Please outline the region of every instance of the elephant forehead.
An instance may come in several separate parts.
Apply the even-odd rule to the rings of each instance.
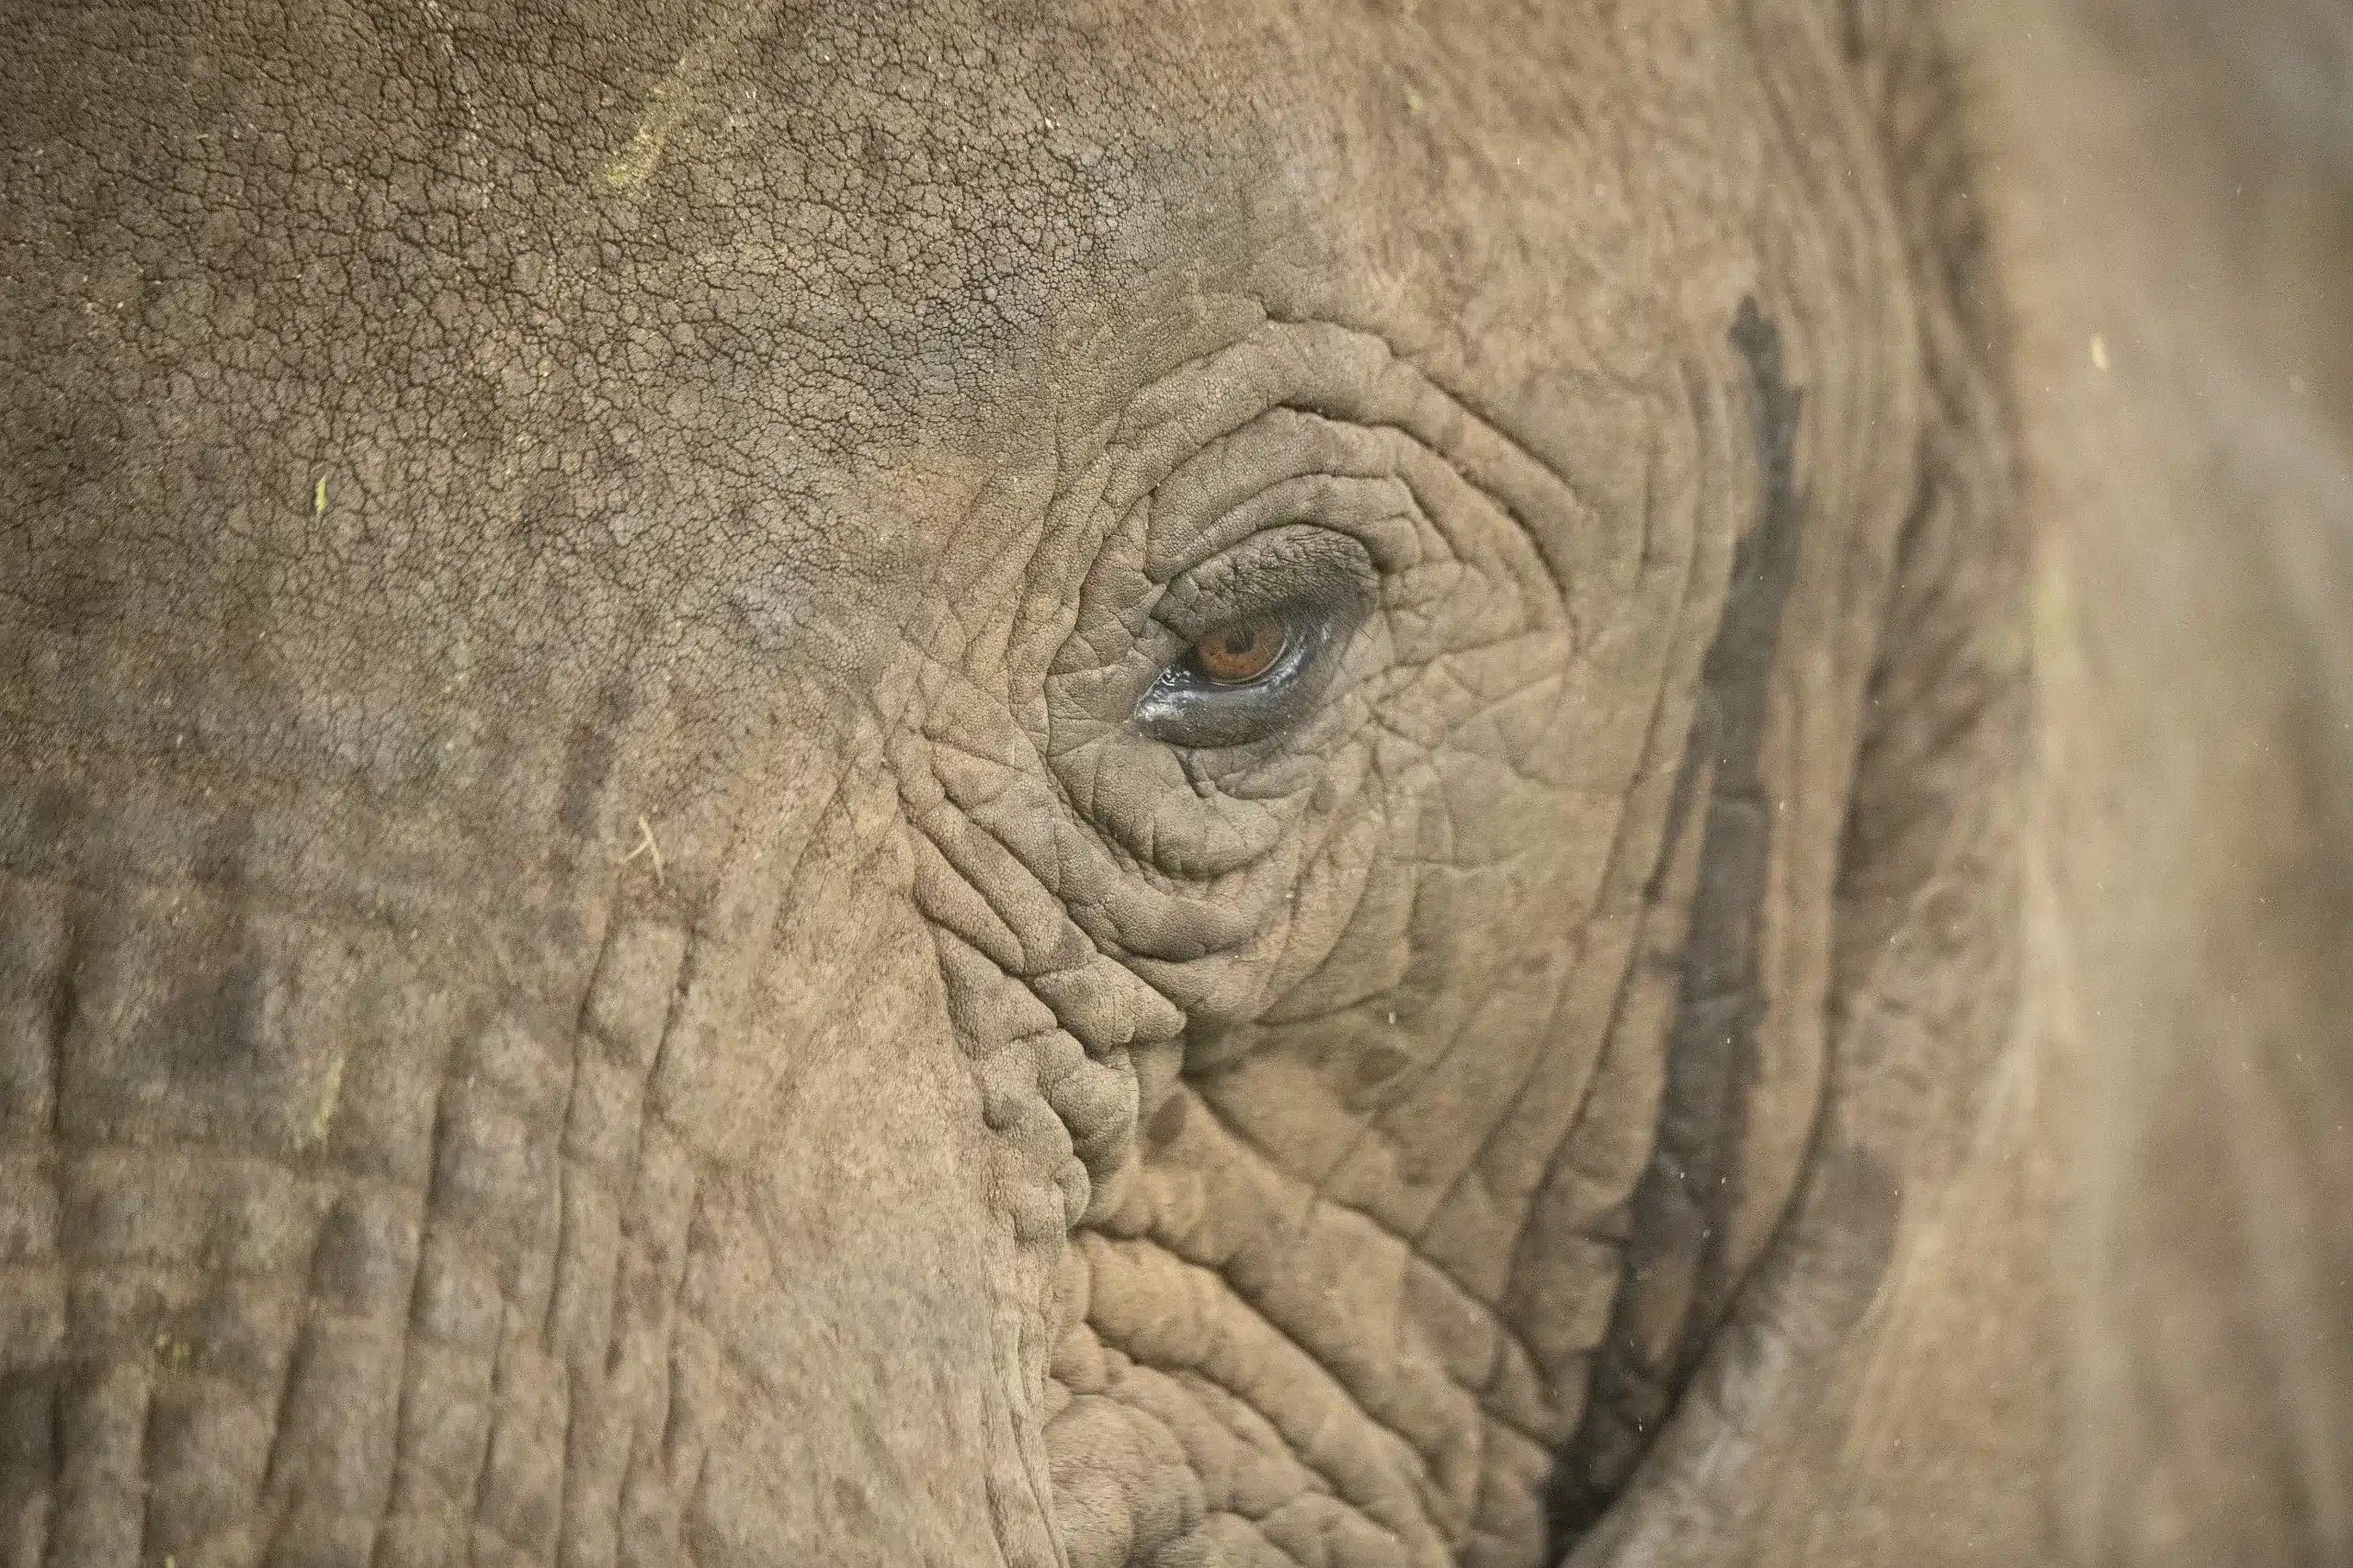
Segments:
[[[7,68],[38,132],[6,186],[31,268],[21,306],[72,343],[30,418],[3,435],[41,532],[26,597],[66,626],[165,629],[176,678],[217,678],[237,713],[275,685],[336,690],[335,722],[381,734],[512,670],[538,707],[571,718],[621,682],[677,678],[725,702],[747,680],[739,626],[871,626],[955,533],[1009,525],[973,497],[1025,472],[1048,494],[1070,436],[1113,419],[1139,388],[1275,316],[1365,326],[1552,460],[1596,448],[1597,392],[1654,377],[1696,335],[1715,340],[1749,269],[1730,243],[1758,179],[1731,54],[1701,46],[1709,6],[1661,6],[1641,27],[1573,10],[1531,32],[1438,6],[878,6],[716,0],[710,4],[113,13],[40,33]],[[120,60],[121,92],[69,97],[41,87],[94,51]],[[1587,484],[1639,493],[1642,443],[1623,442],[1624,472],[1584,472]]]
[[[594,114],[598,222],[654,237],[613,250],[638,292],[711,322],[710,341],[663,359],[666,422],[712,416],[787,470],[821,462],[868,472],[952,449],[995,466],[1045,419],[1079,431],[1117,414],[1139,387],[1237,335],[1231,302],[1370,330],[1486,408],[1506,409],[1539,446],[1597,387],[1650,379],[1696,337],[1714,345],[1756,274],[1755,228],[1774,131],[1752,64],[1705,0],[1649,9],[1639,25],[1570,9],[1533,30],[1481,5],[1233,4],[884,11],[735,0],[700,14],[691,41]]]

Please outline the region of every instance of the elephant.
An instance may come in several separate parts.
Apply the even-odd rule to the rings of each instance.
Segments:
[[[2321,1563],[2353,1555],[2353,44],[2318,0],[2209,9],[2186,0],[15,0],[0,17],[0,1558],[17,1564],[1317,1564]]]

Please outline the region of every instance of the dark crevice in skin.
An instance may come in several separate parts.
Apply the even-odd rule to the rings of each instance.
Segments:
[[[1868,25],[1862,13],[1863,0],[1846,0],[1840,10],[1841,33],[1840,40],[1845,58],[1849,65],[1861,65],[1869,55]]]
[[[62,1179],[68,1039],[79,1017],[84,999],[78,979],[86,939],[84,919],[76,903],[69,903],[52,975],[43,1003],[49,1053],[48,1179],[55,1192]],[[24,1459],[28,1483],[23,1492],[5,1496],[11,1507],[0,1518],[32,1542],[35,1553],[42,1552],[64,1492],[68,1459],[65,1381],[53,1369],[39,1375],[46,1405],[46,1454],[7,1455],[10,1460]],[[31,1529],[25,1528],[19,1511],[37,1507],[30,1495],[36,1484],[48,1494],[47,1517]],[[17,1376],[0,1381],[0,1416],[16,1414],[7,1407],[26,1392]]]
[[[1334,1384],[1364,1413],[1366,1423],[1381,1427],[1427,1460],[1434,1457],[1404,1430],[1373,1415],[1360,1385],[1332,1369],[1325,1358],[1267,1304],[1265,1289],[1252,1290],[1234,1278],[1230,1261],[1219,1263],[1155,1222],[1142,1236],[1169,1256],[1213,1275],[1271,1331],[1298,1348],[1308,1360],[1333,1372]],[[1336,1212],[1366,1225],[1472,1301],[1488,1327],[1531,1365],[1536,1358],[1501,1312],[1424,1255],[1418,1239],[1392,1229],[1371,1210],[1322,1193],[1298,1177],[1275,1177],[1298,1182],[1303,1205],[1293,1223],[1303,1233],[1317,1208]],[[1245,1131],[1239,1121],[1196,1090],[1189,1095],[1173,1095],[1154,1120],[1173,1108],[1205,1119],[1223,1137],[1259,1161],[1266,1174],[1281,1171],[1277,1155]],[[1518,1424],[1487,1387],[1447,1370],[1446,1380],[1471,1400],[1484,1421],[1537,1447],[1546,1442],[1543,1436]]]
[[[70,907],[45,1006],[47,1033],[50,1049],[50,1081],[49,1131],[54,1148],[63,1148],[64,1133],[63,1115],[67,1040],[78,1018],[82,999],[76,979],[83,954],[85,936],[79,914]]]
[[[1718,1218],[1735,1202],[1737,1104],[1750,1087],[1754,1034],[1765,1005],[1756,953],[1766,892],[1773,805],[1765,794],[1757,766],[1782,608],[1796,573],[1804,502],[1794,483],[1794,443],[1802,395],[1784,380],[1779,329],[1746,298],[1728,335],[1749,367],[1761,493],[1757,525],[1737,544],[1719,626],[1702,666],[1701,687],[1670,809],[1665,866],[1706,790],[1698,886],[1685,949],[1653,1156],[1634,1196],[1625,1277],[1609,1334],[1597,1357],[1589,1411],[1555,1475],[1552,1509],[1556,1545],[1583,1534],[1621,1488],[1665,1419],[1730,1296]]]

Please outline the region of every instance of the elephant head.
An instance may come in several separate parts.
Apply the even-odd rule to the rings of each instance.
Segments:
[[[28,3],[4,18],[6,485],[0,628],[0,1540],[12,1562],[1229,1564],[1708,1561],[1752,1516],[1756,1464],[1879,1280],[1909,1185],[1950,1158],[1929,1110],[1974,1092],[2008,1016],[2020,643],[2006,428],[1948,73],[1926,26],[1801,0],[1615,5],[835,5],[827,0],[427,0],[421,6]]]

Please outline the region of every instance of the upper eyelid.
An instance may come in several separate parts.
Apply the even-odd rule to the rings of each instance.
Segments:
[[[1367,608],[1378,594],[1378,573],[1364,554],[1359,541],[1311,524],[1264,531],[1188,571],[1169,585],[1152,612],[1154,620],[1189,639],[1205,633],[1221,620],[1300,603],[1336,612],[1357,612]],[[1258,540],[1265,555],[1256,562],[1248,558],[1248,547]],[[1314,542],[1318,536],[1328,543],[1320,548]]]
[[[1227,547],[1251,526],[1245,517],[1270,491],[1311,496],[1310,509],[1320,509],[1337,497],[1345,509],[1364,517],[1412,504],[1394,481],[1392,457],[1375,430],[1305,409],[1279,403],[1263,409],[1238,426],[1226,431],[1173,466],[1154,487],[1147,517],[1146,567],[1157,578],[1182,569],[1182,563]]]
[[[1418,522],[1420,509],[1410,486],[1393,473],[1308,472],[1280,477],[1231,502],[1211,521],[1181,528],[1168,528],[1158,501],[1154,506],[1146,562],[1146,574],[1156,582],[1172,582],[1247,542],[1253,537],[1288,522],[1315,527],[1355,540],[1381,572],[1392,572],[1417,564],[1424,554]]]

